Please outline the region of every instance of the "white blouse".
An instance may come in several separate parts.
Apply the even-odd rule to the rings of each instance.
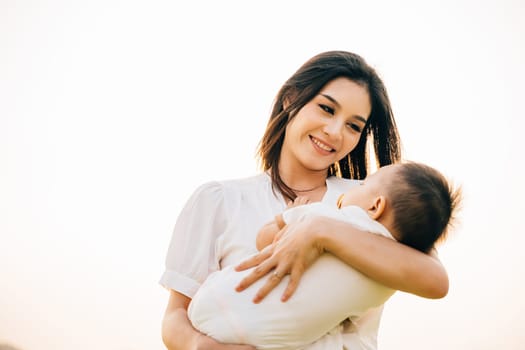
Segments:
[[[206,183],[198,188],[186,203],[176,222],[166,259],[166,267],[159,283],[166,288],[175,290],[191,298],[210,273],[239,262],[248,256],[257,252],[255,245],[256,234],[261,227],[285,209],[286,205],[282,196],[272,190],[271,180],[267,172],[248,178]],[[383,306],[368,311],[358,319],[352,320],[351,326],[345,325],[344,341],[346,349],[376,349],[379,324]],[[358,181],[329,176],[326,181],[327,190],[322,200],[323,203],[336,206],[337,198],[351,186],[356,185]]]

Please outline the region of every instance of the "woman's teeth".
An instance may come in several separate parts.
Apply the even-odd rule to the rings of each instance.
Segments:
[[[329,152],[333,151],[333,149],[320,141],[318,139],[314,138],[312,138],[312,141],[320,148],[324,150]]]

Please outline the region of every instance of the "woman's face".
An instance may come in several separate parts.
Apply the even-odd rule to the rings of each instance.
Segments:
[[[367,89],[347,78],[340,77],[333,80],[322,88],[319,94],[301,108],[296,116],[288,123],[281,153],[281,162],[297,170],[301,168],[312,171],[324,171],[332,164],[340,160],[356,147],[371,111],[370,98]]]

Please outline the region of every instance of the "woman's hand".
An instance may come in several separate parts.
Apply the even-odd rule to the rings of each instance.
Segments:
[[[266,275],[273,270],[266,282],[259,290],[256,294],[253,300],[256,303],[260,302],[266,295],[278,285],[286,274],[290,275],[289,283],[281,298],[282,302],[288,300],[295,291],[304,272],[324,251],[317,243],[316,236],[316,231],[312,229],[312,225],[315,218],[308,218],[297,223],[286,226],[279,235],[279,239],[268,246],[255,255],[236,266],[236,271],[241,271],[252,267],[257,266],[254,270],[241,281],[236,288],[237,291],[242,291],[258,280]]]
[[[222,344],[198,331],[192,326],[187,316],[187,309],[191,299],[184,295],[171,289],[168,304],[164,316],[162,324],[162,339],[167,350],[189,349],[200,350],[255,350],[255,347],[246,345]]]

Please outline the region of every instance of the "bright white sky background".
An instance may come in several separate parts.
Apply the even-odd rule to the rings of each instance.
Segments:
[[[520,1],[216,1],[27,1],[4,0],[0,2],[0,340],[27,350],[161,350],[160,324],[168,294],[158,283],[175,218],[189,195],[201,182],[256,174],[255,149],[265,127],[273,98],[281,84],[307,59],[323,50],[342,49],[359,53],[380,72],[388,89],[402,137],[406,158],[432,164],[464,187],[465,199],[457,231],[439,251],[450,276],[450,294],[442,300],[429,300],[398,292],[386,305],[379,338],[380,350],[404,349],[453,350],[521,349],[525,341],[524,189],[522,163],[524,158],[525,4]]]

